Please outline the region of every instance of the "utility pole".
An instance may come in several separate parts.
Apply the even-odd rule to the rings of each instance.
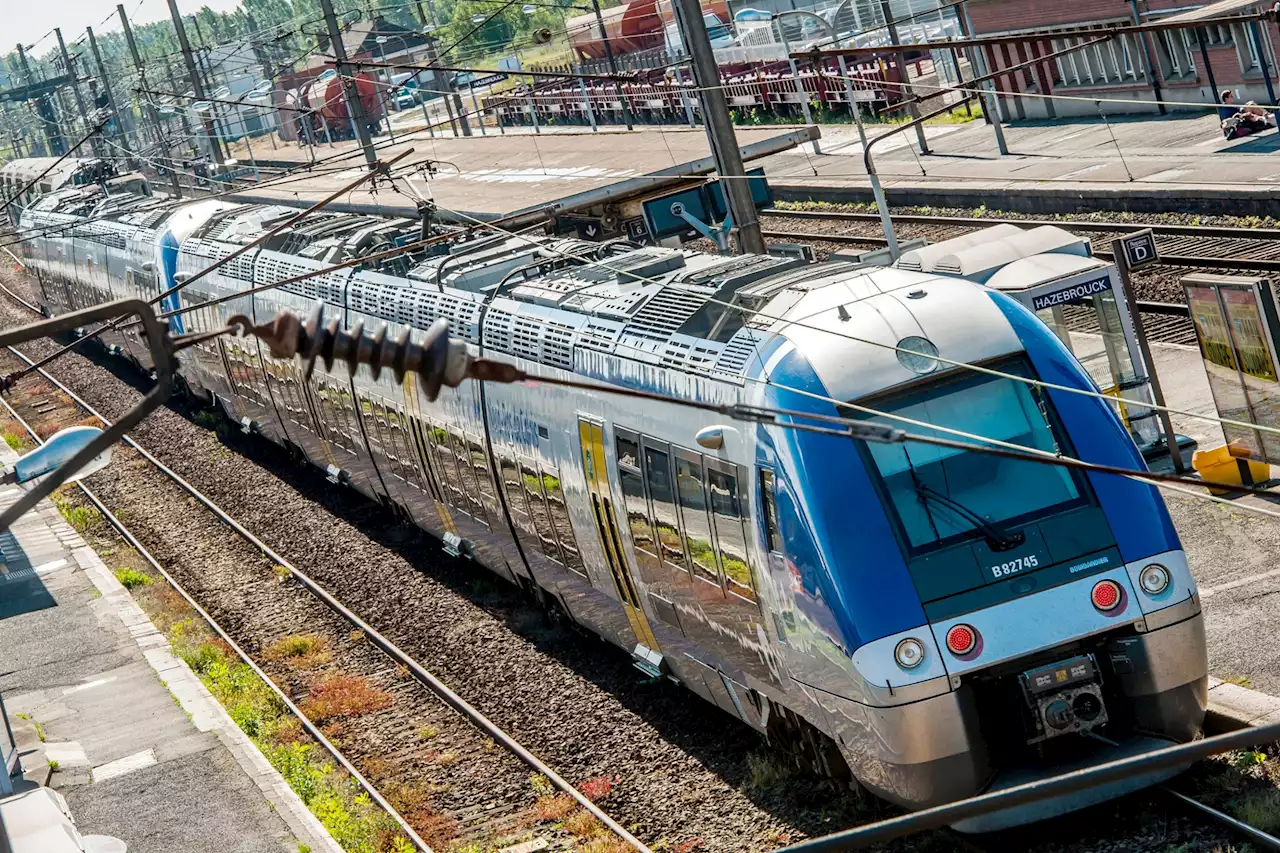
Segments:
[[[163,153],[174,197],[182,197],[177,174],[177,165],[172,155],[165,131],[151,95],[145,95],[140,98],[145,104],[157,144]],[[138,73],[141,88],[150,90],[144,65],[141,59],[130,23],[123,4],[117,4],[117,10],[131,56]]]
[[[90,49],[93,56],[100,81],[115,123],[115,134],[121,141],[127,154],[132,154],[132,146],[125,131],[124,117],[117,105],[108,75],[101,56],[92,26],[86,28]]]
[[[60,127],[54,119],[53,112],[46,93],[36,99],[36,115],[43,128],[48,147],[48,155],[57,156],[65,152],[67,146],[62,136]],[[16,48],[19,61],[24,77],[24,81],[28,86],[34,82],[23,44],[17,43]]]
[[[360,100],[357,85],[347,58],[346,51],[331,0],[320,0],[321,7],[325,20],[331,47],[335,61],[335,69],[340,77],[347,102],[349,116],[369,167],[373,168],[377,161],[377,157],[362,104]]]
[[[64,68],[71,77],[74,97],[83,124],[83,129],[86,133],[90,126],[88,114],[79,85],[79,78],[73,62],[67,50],[60,28],[54,29],[63,62]],[[103,156],[96,133],[91,141],[91,145],[95,153],[99,157]]]
[[[766,247],[761,232],[739,148],[720,81],[718,66],[714,56],[699,0],[673,0],[673,9],[686,47],[702,106],[702,112],[720,180],[736,230],[739,253],[766,254]]]
[[[198,154],[200,150],[194,144],[195,136],[187,115],[186,105],[180,102],[185,99],[180,95],[181,89],[176,80],[172,65],[166,56],[164,61],[167,78],[171,91],[179,96],[176,108],[183,128],[184,138],[192,152]]]
[[[195,97],[199,101],[206,100],[199,73],[186,32],[184,23],[177,6],[176,0],[168,0],[168,6]],[[208,141],[208,148],[215,162],[220,166],[224,162],[221,148],[218,142],[211,115],[207,113],[203,116],[203,123]],[[184,105],[179,105],[180,110],[186,109]]]
[[[909,81],[909,71],[903,50],[899,49],[894,52],[894,58],[901,75],[901,96],[908,100],[908,109],[910,116],[914,119],[920,116],[918,107],[914,101],[913,93]],[[899,35],[888,0],[881,0],[880,4],[888,32],[890,44],[900,44]],[[927,143],[924,127],[922,123],[915,126],[921,155],[927,155],[931,153]]]
[[[230,142],[231,130],[223,115],[222,105],[216,98],[207,102],[216,132],[216,144],[223,150],[225,159],[231,159],[231,153]],[[193,22],[197,23],[197,30],[200,40],[200,45],[194,48],[196,58],[197,68],[202,70],[205,91],[210,93],[211,98],[218,89],[210,58],[210,49],[203,46],[205,40],[198,27],[198,19],[193,17]]]
[[[608,36],[598,0],[592,0],[593,8],[611,74],[616,78],[618,74],[618,70],[611,43]],[[626,126],[629,131],[633,129],[632,117],[628,101],[622,90],[621,83],[615,80],[615,88],[618,93]],[[702,19],[700,10],[698,15],[700,22]],[[705,32],[705,21],[702,28]]]

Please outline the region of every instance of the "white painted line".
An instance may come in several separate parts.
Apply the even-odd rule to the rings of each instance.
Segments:
[[[116,680],[115,676],[99,679],[82,684],[63,689],[63,695],[68,695],[85,690],[90,689],[107,684]]]
[[[1274,569],[1269,571],[1217,585],[1200,589],[1200,595],[1201,599],[1223,592],[1251,584],[1274,577],[1280,576],[1280,569]]]
[[[61,558],[35,567],[34,570],[37,575],[53,571],[64,566],[68,565],[68,561],[64,558]]]
[[[1147,176],[1142,180],[1147,181],[1171,181],[1175,178],[1193,173],[1195,169],[1183,168],[1171,168]]]
[[[83,766],[89,763],[81,744],[75,741],[57,743],[47,743],[43,750],[47,761],[57,761],[60,765],[69,766]]]
[[[1110,164],[1104,163],[1096,163],[1080,168],[1058,176],[1053,180],[1063,180],[1084,175],[1098,170],[1104,168]]]
[[[154,750],[150,749],[95,767],[92,771],[92,782],[97,783],[156,765],[157,761],[155,757]]]

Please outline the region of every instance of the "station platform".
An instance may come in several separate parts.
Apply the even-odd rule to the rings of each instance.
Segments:
[[[662,188],[684,178],[715,170],[705,130],[684,127],[595,132],[576,128],[538,135],[531,132],[456,138],[418,134],[378,149],[378,156],[386,161],[411,148],[413,152],[401,165],[434,161],[436,172],[429,179],[417,173],[401,181],[398,192],[384,186],[375,195],[363,186],[327,206],[330,210],[417,217],[417,196],[434,199],[441,219],[491,220],[555,204],[559,210],[572,210],[619,196],[628,197]],[[318,160],[348,151],[355,154],[330,164],[319,162],[314,176],[275,187],[248,188],[232,197],[243,201],[305,205],[329,195],[365,172],[358,146],[346,143],[335,147],[317,146],[314,151]],[[738,137],[745,158],[751,160],[786,150],[818,134],[816,128],[767,128],[740,129]],[[271,153],[273,164],[292,168],[310,162],[310,150],[290,143]]]
[[[340,847],[169,645],[104,563],[46,499],[0,538],[0,687],[25,777],[11,779],[18,793],[0,801],[5,826],[50,819],[52,798],[39,786],[48,786],[60,794],[82,835],[110,836],[126,843],[129,853],[274,853],[307,849],[317,853],[340,853]],[[28,842],[10,835],[15,853],[47,853],[80,848],[52,846],[48,836]],[[20,493],[16,487],[0,490],[0,508],[10,506]],[[10,464],[18,455],[0,441],[0,461]],[[10,746],[4,729],[0,726],[0,754]],[[120,851],[108,844],[87,849]]]
[[[1280,193],[1280,137],[1275,130],[1231,141],[1223,139],[1216,114],[1187,111],[1164,116],[1142,115],[1061,118],[1053,121],[1018,121],[1003,127],[1010,155],[999,156],[992,128],[979,118],[965,124],[926,124],[926,135],[932,154],[918,154],[915,130],[902,131],[872,146],[876,170],[891,206],[978,207],[1028,213],[1078,213],[1100,210],[1164,213],[1186,210],[1209,214],[1273,216]],[[772,156],[755,163],[764,167],[777,199],[793,201],[872,202],[861,144],[853,127],[822,126],[821,157],[800,149]],[[866,126],[869,140],[892,129],[886,125]]]
[[[1199,586],[1204,613],[1211,674],[1274,696],[1280,696],[1280,595],[1280,571],[1273,556],[1280,551],[1280,518],[1265,517],[1246,511],[1251,506],[1280,516],[1280,494],[1274,501],[1250,495],[1218,502],[1170,490],[1161,490]],[[1197,347],[1153,342],[1153,359],[1169,407],[1212,417],[1217,415],[1200,355]],[[1175,431],[1195,439],[1201,449],[1211,449],[1225,444],[1222,428],[1216,422],[1179,414],[1170,415]],[[1152,461],[1154,470],[1173,472],[1170,458]]]

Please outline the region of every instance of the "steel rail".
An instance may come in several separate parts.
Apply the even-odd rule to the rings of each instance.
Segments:
[[[1180,236],[1258,240],[1262,241],[1280,240],[1280,229],[1257,229],[1229,226],[1182,225],[1173,223],[1128,223],[1079,220],[1027,219],[991,217],[972,217],[918,214],[892,214],[894,223],[966,226],[1009,224],[1024,226],[1055,226],[1071,230],[1089,230],[1112,233],[1126,233],[1149,228],[1158,236]],[[805,211],[768,208],[761,211],[761,215],[781,218],[878,222],[878,214],[847,211]]]
[[[650,849],[546,764],[457,694],[414,659],[348,608],[320,584],[299,569],[233,518],[200,491],[126,435],[124,440],[154,466],[275,563],[285,567],[318,600],[350,622],[391,659],[406,668],[435,695],[522,762],[547,778],[554,787],[570,797],[638,853],[654,853]],[[67,386],[41,368],[35,368],[39,374],[104,424],[111,423]],[[11,351],[30,366],[36,363],[11,346]]]
[[[1169,255],[1161,254],[1155,264],[1160,265],[1196,269],[1240,270],[1256,270],[1268,272],[1280,272],[1280,258],[1250,258],[1189,255]],[[889,241],[883,237],[816,233],[771,231],[761,231],[764,237],[778,239],[827,242],[841,244],[856,244],[867,243],[885,246]],[[1111,258],[1113,253],[1108,249],[1094,249],[1094,255],[1101,258]]]
[[[1203,814],[1224,825],[1233,831],[1244,836],[1251,842],[1258,845],[1263,849],[1280,852],[1280,838],[1267,833],[1168,787],[1162,789],[1181,802],[1199,811]]]
[[[243,649],[155,558],[149,551],[90,488],[81,480],[77,485],[85,496],[117,531],[184,599],[200,616],[217,636],[227,644],[299,721],[302,726],[341,767],[352,776],[377,804],[385,810],[419,849],[425,853],[434,853],[433,849],[424,841],[400,814],[303,712],[266,672],[261,669]],[[0,403],[37,443],[43,445],[44,441],[7,400],[0,396]],[[20,358],[26,357],[13,347],[7,347],[9,351]],[[145,454],[131,439],[126,438],[127,442],[137,450]]]

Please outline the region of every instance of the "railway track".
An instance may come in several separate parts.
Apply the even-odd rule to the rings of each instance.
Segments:
[[[466,825],[470,831],[470,835],[463,835],[463,838],[473,838],[490,832],[486,820],[492,821],[492,807],[486,807],[486,802],[482,802],[477,806],[467,809],[457,809],[456,814],[464,821],[468,821]],[[53,392],[66,395],[72,403],[77,415],[81,412],[92,411],[86,402],[79,400],[68,387],[60,383],[55,379],[46,374],[41,379],[31,378],[27,382],[49,382],[49,387],[38,401],[32,401],[33,410],[37,405],[39,409],[47,409],[51,402],[50,397]],[[263,557],[265,561],[275,565],[282,565],[292,573],[297,573],[297,569],[281,556],[262,544],[253,544],[254,537],[246,529],[243,534],[238,533],[239,537],[255,549],[258,557]],[[1018,835],[1014,839],[992,840],[993,847],[988,847],[987,843],[979,844],[964,844],[971,849],[985,848],[990,849],[1036,849],[1038,843],[1044,840],[1043,836],[1037,840],[1037,844],[1028,844],[1026,839],[1030,836]],[[1206,838],[1212,841],[1207,847],[1192,847],[1183,849],[1213,849],[1213,845],[1223,838],[1229,838],[1228,829],[1239,829],[1215,821],[1212,825],[1215,829],[1201,831],[1196,830],[1199,835],[1194,836],[1197,840]],[[188,484],[188,489],[181,489],[176,481],[183,478],[174,473],[171,479],[169,475],[165,475],[181,493],[197,502],[201,502],[200,491]],[[323,603],[323,607],[329,619],[334,619],[344,625],[360,624],[360,622],[350,622],[341,610],[336,610],[327,603]],[[142,465],[154,467],[142,456],[140,460],[116,460],[114,466],[127,465]],[[1122,849],[1163,850],[1168,846],[1163,844],[1154,847],[1148,847],[1142,844],[1136,844],[1132,847]],[[928,850],[938,849],[925,844],[923,848],[909,847],[900,848],[896,847],[892,849],[898,850],[900,849],[911,850],[921,849]],[[568,849],[565,845],[572,845],[573,841],[569,839],[559,839],[559,848]],[[377,632],[371,629],[367,632],[363,628],[357,629],[372,639]],[[481,745],[480,753],[466,753],[466,757],[470,758],[476,754],[486,754],[485,748]],[[259,574],[270,572],[270,566],[259,566]],[[1121,817],[1117,821],[1121,825],[1130,822],[1129,818]],[[1051,846],[1053,850],[1068,849],[1077,849],[1069,847],[1063,848],[1056,844]],[[1096,849],[1086,840],[1082,849]],[[837,829],[840,824],[828,824],[827,830]],[[227,519],[219,519],[219,524],[227,524],[231,517],[227,515]],[[293,574],[293,581],[301,577],[306,578],[305,574]],[[21,300],[18,296],[4,289],[5,294]],[[127,532],[124,525],[120,525],[120,529],[125,530],[127,538],[134,534]],[[689,850],[704,849],[719,849],[715,847],[702,848],[693,847]],[[274,579],[270,579],[269,583],[279,588],[279,584],[274,584]],[[151,565],[161,566],[159,559]],[[308,624],[308,630],[314,630],[314,625]],[[360,756],[355,756],[355,763],[360,762]],[[1208,818],[1197,817],[1197,820],[1202,822]],[[292,587],[292,580],[290,584],[284,584],[285,588]],[[781,838],[776,841],[778,845],[784,842]],[[406,659],[411,661],[414,659],[406,654]],[[335,635],[339,635],[344,632],[339,629]],[[106,506],[104,501],[101,506],[105,511]],[[119,520],[117,519],[112,523],[119,524]],[[133,537],[134,542],[138,542],[138,538]],[[371,669],[376,673],[376,665]],[[208,497],[204,500],[213,503]],[[131,513],[131,523],[127,526],[133,526]],[[1258,843],[1257,839],[1253,839],[1254,843]],[[160,555],[162,561],[165,555]],[[211,616],[211,619],[216,619],[216,616]],[[1184,817],[1179,820],[1189,820]],[[407,666],[405,662],[400,666]],[[378,757],[378,754],[374,753],[374,757]],[[365,757],[371,754],[366,752]],[[110,501],[111,496],[106,496]],[[317,618],[317,622],[322,621]],[[393,657],[393,662],[397,659]],[[413,675],[417,675],[416,670]]]
[[[536,835],[550,851],[576,849],[588,831],[598,837],[607,833],[621,845],[607,849],[650,853],[649,848],[541,760],[446,685],[443,680],[369,624],[322,585],[260,539],[216,503],[132,439],[126,438],[127,450],[117,456],[113,466],[147,466],[170,483],[169,492],[182,495],[189,509],[212,517],[245,547],[236,550],[236,560],[247,549],[262,558],[241,575],[260,574],[258,589],[277,589],[277,598],[308,594],[334,618],[319,620],[278,617],[257,624],[258,631],[269,627],[277,637],[318,637],[340,667],[348,686],[358,677],[389,700],[369,726],[344,724],[334,736],[332,721],[310,719],[304,709],[306,696],[276,686],[298,681],[296,672],[284,672],[278,660],[273,663],[263,636],[206,611],[178,578],[161,563],[103,498],[82,483],[79,488],[120,536],[202,616],[211,628],[272,688],[306,731],[392,817],[406,837],[427,853],[446,844],[488,848],[529,833],[529,823],[536,823],[540,806],[531,801],[541,787],[545,797],[559,798],[554,809],[562,824],[537,826]],[[379,759],[380,744],[395,725],[419,736],[426,725],[436,732],[416,756],[403,748],[382,758],[421,765],[448,754],[446,770],[462,762],[482,762],[493,777],[490,785],[468,785],[465,806],[435,808],[403,794],[406,779],[387,777],[388,787],[400,791],[402,803],[412,803],[413,813],[402,804],[399,810],[368,776],[387,773]],[[67,386],[41,369],[26,388],[19,387],[0,403],[36,442],[41,440],[31,421],[68,426],[92,417],[107,426],[110,422]],[[34,361],[11,346],[2,358],[9,368]],[[580,811],[591,817],[579,819],[583,832],[567,831],[572,813]],[[431,694],[405,688],[409,676]],[[440,719],[446,708],[457,717],[453,724]],[[547,781],[531,788],[530,773]],[[317,676],[316,682],[331,683],[336,676]],[[260,604],[288,612],[275,601]],[[447,745],[437,741],[448,730]],[[32,306],[5,289],[5,294]]]
[[[998,224],[1013,224],[1021,227],[1056,226],[1087,236],[1113,237],[1145,228],[1152,228],[1162,264],[1181,268],[1280,272],[1280,229],[1258,229],[1154,223],[1133,223],[981,217],[973,218],[911,214],[892,215],[895,224],[915,227],[910,236],[927,236],[934,242]],[[798,222],[867,223],[879,231],[879,216],[873,213],[806,211],[769,209],[762,212],[762,216]],[[874,234],[842,235],[826,233],[770,231],[778,240],[788,233],[803,239],[883,245],[886,238]],[[1108,245],[1096,245],[1093,252],[1100,257],[1112,257]]]

